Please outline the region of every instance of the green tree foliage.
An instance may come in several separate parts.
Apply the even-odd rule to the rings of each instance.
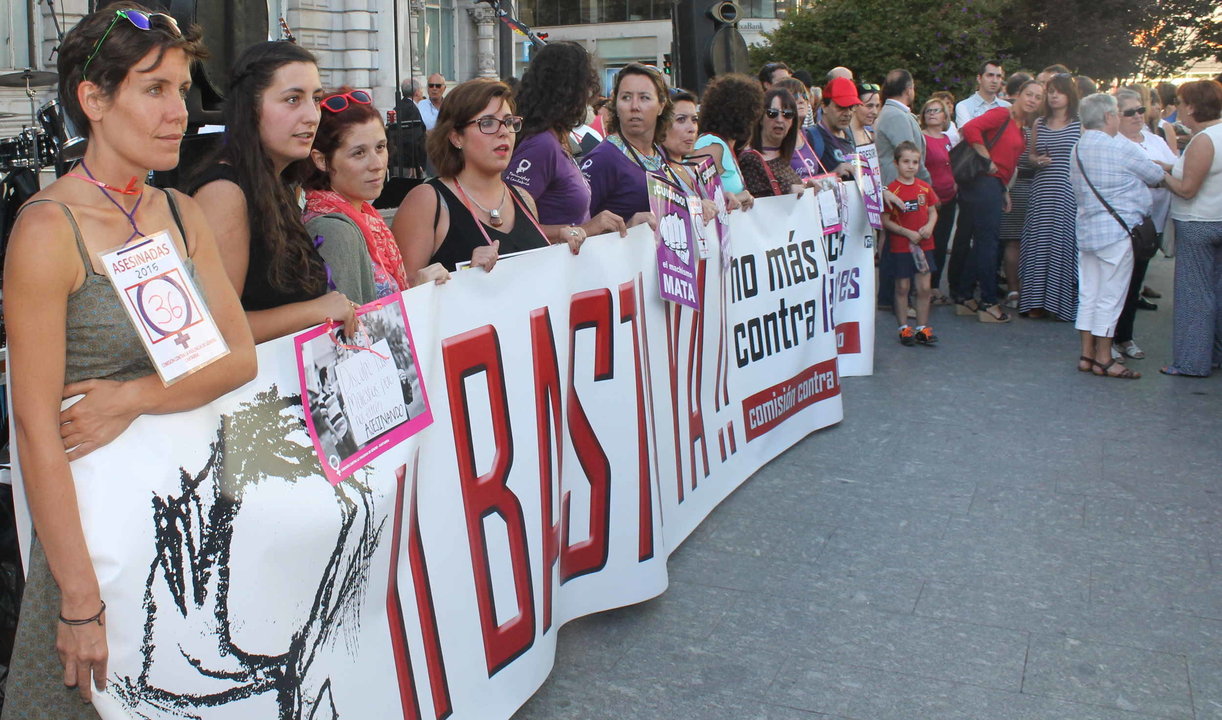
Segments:
[[[1095,78],[1169,77],[1202,58],[1222,57],[1222,19],[1215,0],[964,0],[937,4],[924,0],[817,0],[814,4],[789,15],[776,31],[766,36],[770,44],[752,48],[752,60],[757,66],[768,60],[782,60],[794,67],[808,68],[817,80],[832,66],[851,66],[859,79],[878,82],[889,69],[904,67],[914,73],[921,97],[936,89],[947,89],[960,98],[973,91],[979,63],[984,59],[1001,58],[1008,72],[1022,65],[1035,72],[1056,62]]]

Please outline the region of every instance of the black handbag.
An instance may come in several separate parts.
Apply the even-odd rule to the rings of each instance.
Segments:
[[[1150,215],[1145,215],[1139,224],[1130,228],[1113,208],[1102,196],[1087,176],[1076,147],[1075,149],[1075,159],[1083,177],[1096,197],[1125,231],[1131,240],[1135,258],[1140,261],[1146,261],[1152,259],[1160,247],[1158,232]]]
[[[949,157],[953,176],[957,184],[961,187],[969,185],[981,176],[987,174],[992,161],[979,154],[972,145],[964,140],[950,150]],[[1011,119],[1008,115],[1006,120],[992,140],[986,143],[986,148],[991,151],[992,147],[1000,138],[1007,128]]]

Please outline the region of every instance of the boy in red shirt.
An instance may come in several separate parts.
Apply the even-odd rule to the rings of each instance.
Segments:
[[[888,232],[890,256],[895,279],[895,295],[894,310],[899,326],[899,338],[902,345],[910,346],[918,343],[930,345],[938,341],[928,323],[931,295],[931,271],[935,268],[932,233],[937,221],[936,206],[940,201],[930,185],[916,178],[921,162],[920,150],[913,142],[903,141],[895,148],[894,155],[898,178],[886,188],[905,204],[902,210],[889,205],[887,214],[883,216],[883,225]],[[908,301],[914,275],[917,288],[916,315],[917,326],[915,330],[908,323]]]

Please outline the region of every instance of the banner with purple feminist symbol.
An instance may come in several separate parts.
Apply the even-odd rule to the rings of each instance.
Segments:
[[[651,210],[658,222],[655,233],[658,274],[660,295],[662,299],[680,304],[696,310],[700,309],[696,285],[696,267],[695,236],[686,194],[679,188],[660,177],[650,174],[648,178],[648,190]]]

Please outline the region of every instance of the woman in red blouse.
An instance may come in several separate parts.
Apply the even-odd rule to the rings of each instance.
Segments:
[[[1022,84],[1010,108],[995,108],[965,124],[961,129],[963,141],[970,144],[980,155],[990,161],[989,171],[969,184],[959,188],[960,211],[971,225],[972,237],[971,258],[960,276],[951,278],[954,301],[977,313],[980,322],[1005,323],[1012,318],[998,306],[996,275],[997,271],[1001,215],[1009,209],[1008,186],[1014,175],[1018,160],[1026,148],[1022,128],[1029,126],[1042,106],[1044,88],[1033,79]],[[975,285],[979,285],[980,295],[978,304],[972,297]]]
[[[926,141],[925,165],[930,175],[932,187],[940,201],[938,216],[933,235],[935,264],[931,279],[934,304],[945,304],[950,301],[938,290],[945,261],[951,232],[955,222],[957,202],[956,198],[957,188],[948,156],[953,142],[947,132],[950,122],[950,109],[942,99],[931,97],[923,106],[919,119]]]

